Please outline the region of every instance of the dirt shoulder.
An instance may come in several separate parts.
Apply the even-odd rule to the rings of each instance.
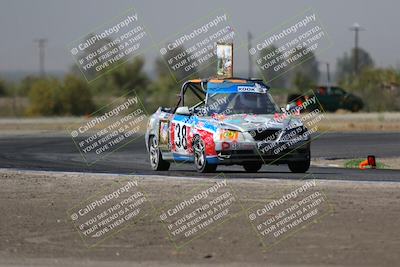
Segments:
[[[321,167],[327,167],[348,168],[358,168],[358,164],[354,164],[354,161],[358,162],[360,160],[356,159],[327,159],[315,158],[317,159],[312,159],[311,164],[312,166]],[[386,169],[399,170],[400,168],[400,158],[398,157],[393,157],[391,158],[380,158],[376,159],[378,166],[378,168],[382,169]]]
[[[157,210],[165,205],[174,206],[180,198],[198,186],[211,186],[221,181],[221,177],[215,179],[175,178],[171,177],[102,175],[71,173],[25,172],[12,171],[2,169],[0,173],[0,210],[2,217],[0,224],[0,265],[67,266],[103,266],[111,264],[115,266],[128,266],[137,265],[148,266],[161,265],[166,266],[192,264],[197,265],[223,265],[242,266],[246,265],[273,266],[394,266],[399,261],[400,233],[395,229],[400,222],[400,183],[315,181],[329,200],[332,210],[326,215],[298,228],[295,233],[264,250],[265,246],[253,228],[244,210],[255,205],[261,207],[272,199],[277,198],[287,192],[304,184],[306,180],[234,179],[224,177],[235,195],[242,209],[236,216],[210,230],[178,249],[171,242]],[[67,210],[101,190],[115,182],[121,182],[128,178],[137,180],[151,204],[151,208],[143,209],[143,216],[129,226],[106,240],[91,248],[86,246],[67,214]]]

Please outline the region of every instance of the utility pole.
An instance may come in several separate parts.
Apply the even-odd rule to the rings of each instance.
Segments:
[[[252,61],[252,59],[250,53],[248,53],[248,65],[249,63],[248,70],[249,71],[248,76],[249,78],[253,78]],[[247,38],[248,43],[248,47],[247,51],[249,51],[251,49],[251,45],[252,35],[250,31],[248,31]]]
[[[355,39],[354,56],[354,74],[358,75],[359,70],[358,66],[359,62],[359,31],[365,30],[357,23],[354,23],[352,27],[348,28],[352,31],[354,31],[355,35]]]
[[[317,62],[320,64],[324,64],[326,67],[327,80],[327,84],[326,85],[328,89],[331,85],[330,69],[330,64],[329,62],[319,61]]]
[[[44,67],[45,59],[45,46],[47,42],[47,39],[43,38],[39,38],[41,39],[35,39],[34,42],[38,43],[39,51],[39,73],[41,77],[45,77],[45,65]]]
[[[330,66],[329,62],[326,62],[327,74],[327,85],[329,88],[331,84],[330,73]]]

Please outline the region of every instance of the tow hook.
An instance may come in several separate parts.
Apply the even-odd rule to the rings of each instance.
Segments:
[[[218,154],[218,158],[222,160],[227,159],[228,159],[232,156],[230,155],[222,155],[220,151]]]

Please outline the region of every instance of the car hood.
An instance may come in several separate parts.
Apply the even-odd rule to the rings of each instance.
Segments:
[[[289,116],[283,116],[280,112],[275,114],[250,115],[246,114],[224,115],[218,115],[210,117],[204,117],[204,119],[211,123],[219,128],[229,129],[233,130],[244,131],[250,131],[262,128],[265,129],[277,129],[292,128],[297,127],[302,125],[301,121],[297,118]]]

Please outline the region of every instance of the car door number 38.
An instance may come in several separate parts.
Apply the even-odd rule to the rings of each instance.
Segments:
[[[187,127],[186,125],[177,123],[175,126],[175,132],[174,130],[175,137],[174,135],[175,144],[178,150],[186,150],[187,148]]]

